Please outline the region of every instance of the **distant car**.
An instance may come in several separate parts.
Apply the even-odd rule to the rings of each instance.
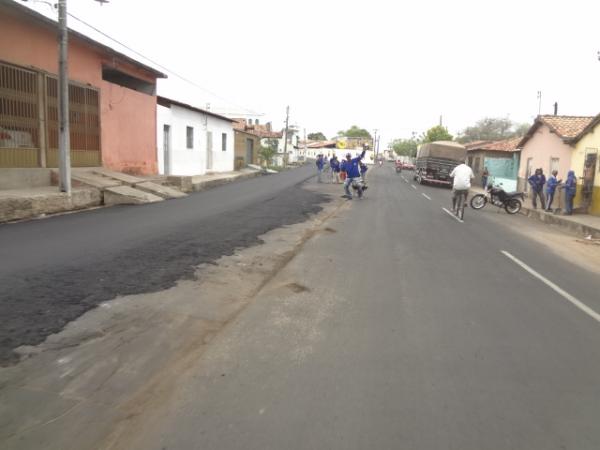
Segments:
[[[407,162],[403,163],[403,169],[408,170],[415,170],[415,165],[411,163]]]
[[[34,148],[34,146],[31,134],[27,132],[21,131],[10,130],[0,126],[0,147],[9,148]]]

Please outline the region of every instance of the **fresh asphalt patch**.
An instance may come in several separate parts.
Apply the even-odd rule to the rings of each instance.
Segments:
[[[233,254],[237,249],[259,244],[259,236],[276,228],[304,221],[311,215],[321,210],[321,204],[328,201],[328,196],[293,185],[274,192],[261,200],[214,215],[172,225],[153,238],[150,244],[103,253],[97,258],[81,258],[54,266],[49,264],[21,272],[0,274],[0,315],[2,322],[0,329],[0,365],[12,364],[19,359],[14,349],[23,345],[35,345],[44,341],[46,337],[61,330],[65,325],[101,303],[119,296],[154,292],[171,288],[179,279],[192,278],[200,264],[212,263],[222,256]],[[182,208],[199,207],[192,198],[189,202],[178,201]],[[116,212],[135,217],[136,211],[135,207]],[[96,212],[97,215],[115,214],[115,208]],[[76,216],[57,218],[66,222]],[[166,220],[160,216],[159,208],[155,220]],[[113,232],[120,233],[117,227]]]

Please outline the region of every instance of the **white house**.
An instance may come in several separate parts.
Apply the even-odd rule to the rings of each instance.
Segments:
[[[159,96],[157,100],[157,153],[159,173],[166,175],[202,175],[208,173],[234,171],[234,139],[233,120],[221,115],[174,100]]]

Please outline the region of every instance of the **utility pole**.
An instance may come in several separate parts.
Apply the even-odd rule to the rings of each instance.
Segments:
[[[378,129],[374,129],[374,132],[372,149],[375,153],[375,159],[377,159],[378,155],[376,150],[377,136]]]
[[[307,141],[306,132],[306,128],[303,129],[304,139],[304,153],[303,158],[304,156],[304,161],[306,161],[307,153]]]
[[[541,115],[541,107],[542,95],[542,91],[537,91],[538,105],[538,116]]]
[[[284,167],[287,167],[288,163],[287,145],[288,137],[289,116],[289,106],[287,106],[286,109],[285,134],[284,132]]]
[[[59,105],[59,190],[71,195],[71,179],[70,146],[69,109],[68,74],[68,40],[67,17],[67,0],[58,0],[59,26],[59,66],[58,83]]]

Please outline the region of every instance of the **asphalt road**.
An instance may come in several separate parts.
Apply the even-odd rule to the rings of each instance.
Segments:
[[[600,282],[597,275],[578,268],[530,239],[511,233],[502,223],[514,218],[491,210],[467,210],[462,224],[441,209],[448,206],[450,191],[407,183],[387,166],[370,170],[371,187],[364,200],[353,200],[350,211],[329,222],[330,232],[314,237],[271,285],[213,341],[205,356],[179,382],[180,390],[126,448],[135,449],[377,449],[538,450],[567,449],[600,449],[600,322],[562,295],[600,312]],[[501,252],[508,252],[562,290],[561,294]]]
[[[321,195],[298,188],[298,184],[315,174],[311,165],[294,170],[233,183],[181,199],[145,205],[115,207],[53,217],[42,220],[0,225],[0,365],[17,361],[13,349],[21,345],[34,345],[43,341],[48,335],[59,331],[69,322],[100,303],[120,295],[159,291],[172,286],[181,278],[192,277],[198,264],[209,263],[242,247],[258,244],[258,236],[274,228],[301,221],[320,209],[319,204],[325,200]]]

